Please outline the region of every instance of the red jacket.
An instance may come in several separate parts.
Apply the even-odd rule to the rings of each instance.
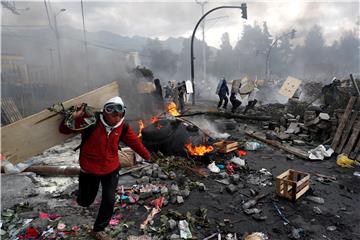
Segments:
[[[118,143],[124,126],[124,122],[118,127],[112,130],[109,136],[107,136],[106,130],[101,120],[98,120],[94,129],[90,136],[86,139],[83,145],[81,146],[79,160],[81,169],[86,172],[98,175],[104,175],[112,172],[121,167],[118,154]],[[126,133],[123,134],[122,141],[139,155],[146,160],[150,160],[150,154],[133,131],[129,125]],[[68,128],[62,123],[59,129],[60,133],[69,134],[75,132]]]

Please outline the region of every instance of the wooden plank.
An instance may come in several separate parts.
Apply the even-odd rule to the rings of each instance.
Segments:
[[[360,146],[360,139],[358,139],[356,146],[354,150],[350,155],[350,158],[353,159],[357,158],[358,154],[359,156]]]
[[[66,135],[59,132],[59,126],[63,119],[62,115],[44,109],[43,111],[1,128],[1,139],[2,145],[1,150],[1,154],[7,158],[11,163],[15,164],[23,161],[33,156],[42,152],[47,149],[63,142],[67,139],[74,136],[74,134]],[[103,104],[110,98],[118,95],[118,86],[116,82],[104,86],[67,101],[63,103],[66,108],[84,102],[95,108],[102,108]]]
[[[309,154],[304,151],[297,148],[291,146],[285,145],[275,140],[271,140],[267,139],[263,136],[261,136],[255,133],[248,131],[246,131],[246,134],[256,139],[261,141],[278,148],[290,153],[300,158],[307,160],[309,160]]]
[[[358,115],[358,111],[354,111],[351,115],[350,121],[346,126],[345,130],[344,130],[342,135],[341,138],[341,142],[337,147],[335,150],[336,153],[341,153],[342,150],[344,146],[347,141],[349,135],[352,129],[354,123]],[[359,99],[356,101],[359,102]]]
[[[356,97],[351,97],[347,105],[344,115],[343,115],[340,123],[335,134],[331,147],[332,149],[336,149],[339,142],[344,128],[348,120],[349,115],[351,112],[356,99],[358,98]]]
[[[347,144],[342,152],[343,153],[348,156],[353,148],[358,138],[358,137],[360,130],[360,121],[358,121],[355,125],[352,133]]]

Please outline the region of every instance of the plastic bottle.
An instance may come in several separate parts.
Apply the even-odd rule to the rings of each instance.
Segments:
[[[246,142],[245,145],[245,149],[249,151],[254,151],[260,149],[264,147],[264,145],[257,142]]]

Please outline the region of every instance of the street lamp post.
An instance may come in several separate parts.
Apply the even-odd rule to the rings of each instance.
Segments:
[[[196,25],[193,31],[191,39],[191,52],[190,56],[191,60],[191,79],[193,90],[192,105],[195,105],[195,93],[194,74],[194,59],[193,44],[196,31],[198,27],[201,22],[206,16],[212,12],[220,9],[229,8],[237,8],[242,10],[242,17],[246,19],[247,19],[247,8],[246,3],[242,3],[241,6],[222,6],[214,8],[205,13],[199,20]]]
[[[272,48],[276,45],[278,41],[284,37],[291,35],[290,36],[292,40],[295,36],[296,29],[291,29],[293,30],[287,33],[282,34],[281,36],[277,37],[270,47],[266,54],[266,68],[265,75],[268,81],[269,79],[270,81],[270,56]]]
[[[64,80],[63,75],[63,71],[62,60],[60,48],[60,38],[58,29],[57,20],[57,16],[62,12],[66,11],[66,9],[61,9],[58,13],[54,15],[54,30],[56,38],[57,52],[60,71],[60,75],[61,85],[62,87],[64,83],[63,82]]]

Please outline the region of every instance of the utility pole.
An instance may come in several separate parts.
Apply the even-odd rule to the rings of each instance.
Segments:
[[[54,51],[56,50],[52,48],[48,48],[50,55],[50,65],[51,63],[50,67],[51,71],[50,70],[51,74],[51,80],[54,80],[55,78],[54,64],[53,51]]]
[[[270,56],[272,48],[276,45],[279,40],[285,37],[290,36],[290,37],[292,40],[295,36],[296,30],[294,29],[293,28],[290,32],[284,33],[280,36],[276,38],[272,44],[267,52],[266,57],[266,70],[265,75],[268,81],[269,79],[270,81]]]
[[[205,18],[202,22],[202,36],[203,46],[202,50],[203,66],[203,80],[202,82],[204,85],[207,78],[206,74],[207,69],[206,60],[206,50],[205,33]],[[202,16],[204,15],[204,8],[208,1],[203,1],[195,0],[195,2],[201,6]]]
[[[59,85],[63,87],[64,85],[63,71],[62,60],[61,52],[60,47],[60,39],[57,22],[57,16],[62,12],[66,11],[66,9],[62,9],[56,14],[54,14],[54,30],[56,38],[57,53],[58,57],[60,77],[61,84]]]
[[[195,105],[195,92],[194,73],[194,55],[193,44],[195,36],[196,31],[198,27],[201,22],[206,16],[212,12],[220,9],[233,8],[241,9],[242,13],[242,18],[243,18],[247,19],[247,8],[246,3],[242,3],[241,6],[222,6],[214,8],[208,11],[200,18],[195,26],[195,27],[192,34],[190,46],[190,55],[191,75],[191,80],[193,88],[193,92],[192,105]]]

